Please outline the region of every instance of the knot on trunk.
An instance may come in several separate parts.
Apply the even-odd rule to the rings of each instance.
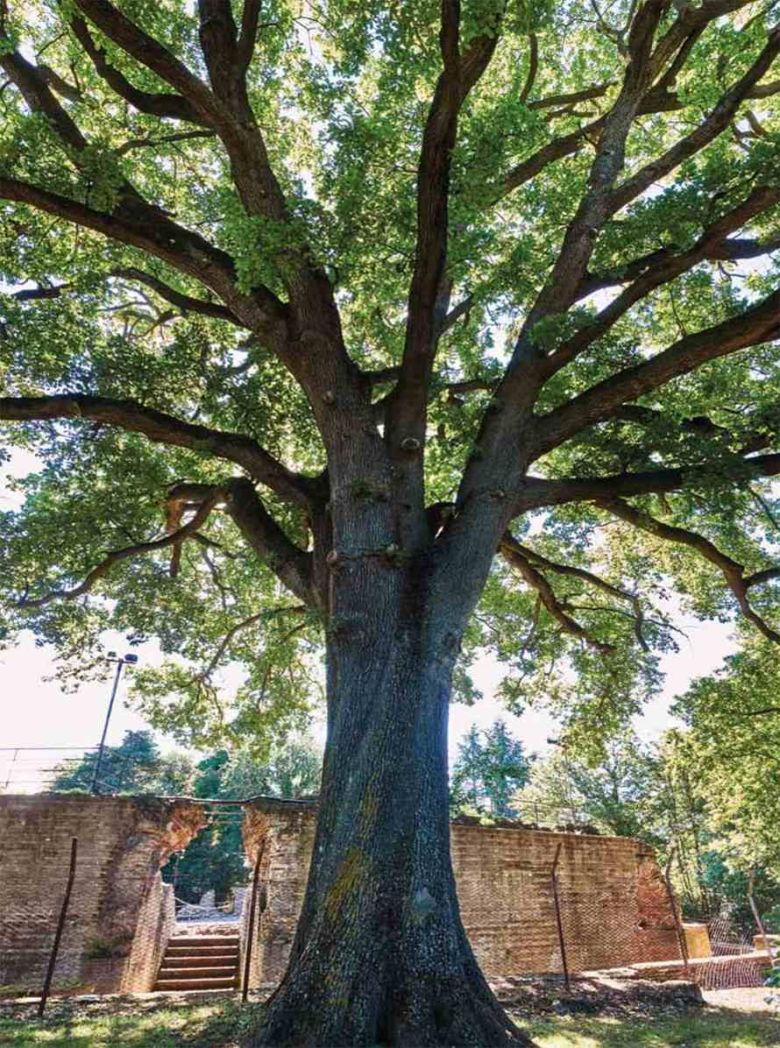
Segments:
[[[433,915],[438,909],[438,904],[435,898],[431,894],[426,886],[417,890],[412,897],[410,909],[412,918],[416,923],[423,923]]]

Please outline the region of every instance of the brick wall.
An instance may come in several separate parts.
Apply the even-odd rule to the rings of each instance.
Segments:
[[[562,923],[568,962],[572,972],[619,966],[635,961],[679,957],[679,950],[671,911],[653,851],[635,839],[553,832],[522,828],[491,827],[454,823],[452,827],[452,856],[463,922],[482,969],[490,976],[530,972],[560,972],[561,957],[550,874],[559,843],[558,884]]]
[[[81,795],[0,796],[0,983],[37,991],[41,987],[66,881],[71,837],[80,840],[77,871],[54,983],[102,992],[151,990],[164,946],[175,925],[172,891],[162,884],[159,869],[173,851],[182,850],[207,820],[198,804],[145,798],[98,798]],[[562,970],[550,876],[554,856],[560,844],[559,885],[563,927],[570,967],[573,971],[679,958],[679,949],[669,902],[652,850],[634,839],[551,832],[507,825],[485,826],[462,820],[452,824],[452,854],[463,922],[483,969],[490,977]],[[244,841],[250,866],[261,856],[249,985],[275,984],[283,975],[303,899],[313,842],[316,810],[314,803],[264,799],[244,805]],[[242,959],[247,945],[250,905],[246,905],[241,923]]]
[[[679,947],[667,894],[652,849],[634,839],[562,833],[510,826],[490,827],[463,821],[452,823],[452,856],[463,922],[481,966],[489,977],[535,972],[561,972],[561,960],[550,874],[557,846],[561,844],[558,869],[559,895],[568,961],[572,972],[620,966],[633,962],[679,958]],[[262,863],[251,985],[277,983],[283,974],[302,901],[313,842],[315,806],[302,802],[269,802],[265,800],[247,805],[244,833],[248,853],[253,856],[263,840],[267,851]]]
[[[149,963],[144,963],[141,950],[154,954],[156,937],[165,934],[164,896],[158,871],[172,851],[182,848],[205,821],[199,807],[186,803],[143,798],[91,797],[79,794],[55,795],[0,796],[0,983],[38,991],[44,976],[67,879],[71,839],[78,838],[78,855],[75,879],[54,977],[55,988],[77,987],[104,992],[121,989],[149,989]]]
[[[143,899],[130,952],[122,971],[120,987],[122,991],[146,992],[153,989],[166,944],[173,933],[176,923],[176,916],[173,885],[162,882],[162,877],[158,870],[152,880],[150,889]]]
[[[255,938],[250,963],[250,985],[277,983],[283,975],[303,901],[314,837],[315,809],[311,803],[265,800],[259,804],[246,804],[243,834],[247,854],[253,866],[260,851],[262,851],[258,891],[255,902]],[[242,957],[248,925],[249,904],[245,909],[245,920],[243,924]]]

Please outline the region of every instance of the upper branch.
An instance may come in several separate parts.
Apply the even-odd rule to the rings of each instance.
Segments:
[[[135,87],[127,77],[107,60],[104,50],[95,42],[85,21],[78,16],[74,16],[70,23],[73,33],[84,49],[99,76],[109,85],[116,94],[140,111],[157,117],[183,120],[207,127],[211,127],[211,122],[194,108],[188,99],[181,95],[168,92],[148,92]]]
[[[235,284],[233,262],[229,255],[212,245],[199,235],[176,224],[161,210],[142,201],[133,194],[121,197],[111,213],[98,211],[78,201],[13,178],[0,178],[0,198],[23,203],[76,224],[96,231],[109,238],[138,248],[160,259],[212,289],[245,324],[277,346],[287,338],[279,333],[287,327],[287,307],[268,288],[254,288],[249,295],[240,294]]]
[[[589,175],[588,186],[580,205],[568,228],[557,260],[529,320],[533,324],[533,316],[559,312],[569,307],[587,266],[598,231],[608,214],[608,203],[612,187],[624,163],[626,139],[635,117],[641,100],[651,80],[654,68],[651,58],[654,34],[666,5],[665,0],[644,0],[634,19],[628,36],[628,63],[620,93],[605,120]]]
[[[575,502],[586,502],[651,494],[661,494],[679,490],[698,481],[711,480],[713,474],[720,472],[731,463],[727,460],[705,462],[684,468],[664,468],[635,472],[626,472],[605,476],[548,478],[532,477],[524,478],[517,493],[512,515],[518,515],[533,509]],[[774,477],[780,475],[780,453],[771,453],[742,458],[741,468],[751,477]]]
[[[726,129],[741,104],[769,69],[780,51],[780,25],[770,31],[766,45],[748,71],[721,98],[708,117],[692,132],[680,140],[660,157],[644,166],[615,189],[609,200],[609,212],[614,213],[641,194],[654,182],[668,174],[684,161],[699,152]]]
[[[38,397],[0,398],[0,420],[25,421],[80,419],[115,426],[142,434],[155,442],[168,444],[207,454],[238,464],[254,478],[287,500],[308,507],[314,495],[315,482],[305,476],[291,472],[249,436],[216,430],[184,421],[131,400],[115,400],[78,394]]]
[[[748,593],[750,587],[777,577],[780,572],[777,568],[771,568],[746,576],[743,566],[720,550],[705,537],[690,530],[664,523],[620,499],[610,500],[599,500],[598,506],[636,527],[665,540],[688,546],[712,563],[720,570],[746,618],[757,627],[764,636],[780,644],[780,634],[767,623],[750,604]]]
[[[175,306],[184,314],[192,313],[227,321],[237,326],[244,327],[235,315],[222,304],[201,299],[180,292],[155,276],[135,267],[120,267],[110,271],[107,276],[144,284],[166,301]],[[57,285],[22,289],[9,293],[10,297],[21,302],[55,299],[75,289],[73,284],[65,283]]]
[[[205,301],[183,293],[170,286],[155,276],[135,267],[121,267],[110,272],[112,276],[144,284],[165,300],[178,308],[184,313],[195,313],[217,319],[225,320],[240,327],[245,327],[232,311],[220,303]]]
[[[697,8],[687,5],[671,28],[660,40],[648,62],[649,74],[654,77],[669,59],[674,58],[657,83],[645,91],[638,104],[637,115],[682,109],[683,104],[671,88],[693,45],[709,21],[745,6],[753,0],[725,0],[721,2],[704,3]],[[494,200],[498,200],[535,177],[550,164],[578,152],[587,142],[596,142],[604,131],[609,114],[605,114],[567,134],[553,139],[506,173],[498,185]],[[581,92],[559,95],[529,103],[529,108],[541,108],[550,105],[603,96],[613,84],[598,84]],[[749,98],[760,98],[777,92],[777,84],[760,85],[752,70],[747,74],[749,82],[739,84],[740,97],[737,102]],[[713,119],[708,128],[718,135],[728,123],[728,104],[725,97],[711,115]],[[699,143],[685,139],[676,147],[681,157],[684,149],[692,149],[691,155],[710,141],[703,132],[697,136]],[[616,210],[630,199],[628,185],[619,188],[623,195],[614,197],[612,210]],[[718,129],[714,127],[725,114],[726,123]],[[669,157],[674,167],[680,162]]]
[[[673,247],[665,247],[634,259],[612,270],[588,274],[582,283],[578,292],[578,298],[582,299],[600,290],[635,280],[654,267],[665,265],[675,254]],[[711,240],[704,256],[707,260],[726,261],[735,261],[754,258],[769,254],[780,249],[780,235],[761,241],[748,237],[729,237],[725,239]]]
[[[137,61],[173,87],[190,105],[205,126],[214,126],[220,115],[213,95],[206,85],[197,77],[167,48],[143,30],[107,0],[74,0],[76,6],[104,35]]]
[[[147,202],[126,179],[116,189],[118,201],[111,215],[97,212],[28,184],[8,179],[3,182],[6,198],[20,200],[149,251],[216,290],[224,296],[232,293],[233,264],[231,258],[199,236],[177,225],[163,211]],[[77,167],[81,168],[88,140],[56,97],[39,69],[14,50],[7,47],[0,57],[0,64],[20,91],[30,109],[45,116],[71,154]],[[276,309],[281,305],[272,293],[260,288],[257,293],[267,308]],[[215,287],[213,278],[218,278],[220,287]],[[0,38],[4,32],[0,23]]]
[[[252,59],[259,27],[259,20],[262,7],[262,0],[244,0],[240,31],[236,46],[236,56],[240,72],[242,76],[246,74]]]
[[[622,403],[633,400],[698,367],[704,363],[747,347],[780,337],[780,288],[743,312],[719,324],[683,338],[649,360],[618,372],[545,415],[538,417],[533,444],[533,456],[537,457],[562,443],[584,427],[609,418]]]
[[[475,39],[462,54],[460,48],[460,0],[442,0],[440,42],[443,68],[438,80],[424,130],[417,179],[417,235],[414,270],[410,287],[404,351],[397,385],[388,400],[387,429],[391,448],[396,452],[413,442],[416,450],[422,447],[425,436],[427,396],[437,341],[448,307],[449,289],[444,278],[447,249],[450,171],[452,154],[457,138],[458,115],[464,102],[487,68],[496,46],[498,29]],[[420,486],[421,457],[403,460],[407,468],[413,461]]]

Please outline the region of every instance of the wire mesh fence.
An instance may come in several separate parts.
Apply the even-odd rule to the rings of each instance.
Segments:
[[[56,780],[75,770],[87,760],[96,756],[98,747],[93,746],[27,747],[0,747],[0,793],[28,793],[45,792],[51,789]],[[107,781],[103,784],[109,789],[111,783]]]
[[[145,792],[132,786],[144,772],[154,776],[155,768],[146,758],[117,752],[116,748],[106,748],[98,778],[94,774],[99,750],[98,746],[29,747],[23,746],[11,747],[0,747],[0,795],[4,793],[32,794],[68,789],[105,794],[124,792]],[[160,791],[159,784],[155,783],[154,793],[165,795],[167,791]]]

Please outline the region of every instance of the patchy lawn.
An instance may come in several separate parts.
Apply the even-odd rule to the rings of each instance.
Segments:
[[[28,1014],[0,1015],[0,1045],[9,1048],[219,1048],[238,1048],[246,1034],[259,1023],[262,1004],[241,1005],[236,1001],[222,999],[151,1007],[148,1000],[133,1010],[134,1001],[123,1001],[115,1013],[54,1000],[44,1021],[39,1021]],[[764,1012],[709,1007],[702,1011],[658,1018],[618,1017],[570,1017],[535,1019],[528,1026],[541,1048],[726,1048],[767,1048],[780,1045],[780,1017]]]
[[[60,1001],[52,1002],[44,1020],[26,1017],[5,1018],[0,1014],[0,1044],[5,1048],[31,1048],[41,1046],[48,1048],[237,1048],[243,1039],[259,1022],[262,1006],[255,1004],[243,1005],[222,999],[218,1001],[171,1007],[142,1008],[134,1015],[124,1003],[119,1014],[108,1014],[102,1009],[94,1011]]]
[[[540,1048],[673,1048],[761,1048],[780,1045],[780,1019],[765,1015],[709,1010],[701,1013],[657,1020],[577,1018],[541,1021],[537,1020],[530,1026]]]

